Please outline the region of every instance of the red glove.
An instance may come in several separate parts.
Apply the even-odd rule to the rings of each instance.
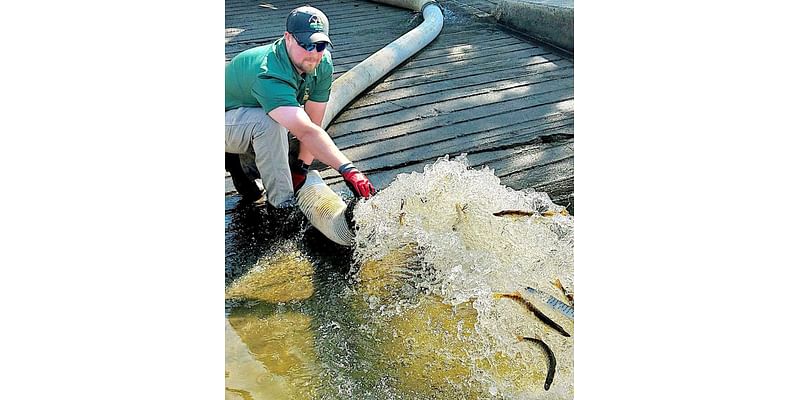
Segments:
[[[298,159],[289,162],[292,181],[293,187],[295,194],[302,187],[306,180],[308,170],[310,166],[305,164],[302,160]]]
[[[366,177],[365,175],[358,170],[350,163],[346,163],[339,167],[338,171],[339,171],[346,183],[355,196],[367,198],[376,193],[376,189],[374,187]]]

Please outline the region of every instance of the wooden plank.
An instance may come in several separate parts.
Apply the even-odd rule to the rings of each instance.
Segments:
[[[388,21],[398,20],[405,23],[400,23],[399,26],[392,26],[392,28],[402,28],[402,25],[407,25],[416,26],[420,21],[414,22],[414,15],[410,12],[405,12],[401,11],[393,13],[385,13],[383,9],[378,11],[364,12],[349,12],[345,13],[341,16],[329,16],[330,29],[329,33],[332,35],[344,28],[349,29],[355,27],[363,26],[372,23],[379,22],[381,25]],[[267,13],[262,13],[252,16],[242,16],[242,18],[233,19],[229,18],[226,21],[226,28],[233,28],[251,30],[249,31],[261,30],[265,32],[285,31],[285,20],[290,10],[287,9],[279,12]],[[383,14],[377,22],[375,16],[376,12]]]
[[[427,52],[413,56],[402,66],[406,69],[428,67],[438,65],[448,65],[454,62],[466,60],[474,60],[479,59],[483,56],[492,55],[496,57],[513,53],[519,50],[526,50],[531,48],[531,45],[524,43],[514,43],[500,48],[484,47],[458,53],[448,54],[433,56],[428,55]],[[337,64],[344,68],[352,68],[362,60],[351,60],[344,63],[344,59]]]
[[[440,0],[440,3],[446,7],[451,8],[455,6],[460,8],[472,15],[482,18],[491,16],[496,8],[497,3],[492,1],[482,0]]]
[[[545,138],[562,136],[573,137],[574,121],[574,111],[563,111],[544,116],[536,125],[531,125],[530,121],[516,125],[514,130],[510,133],[496,133],[492,132],[480,135],[480,138],[476,139],[476,145],[470,151],[481,150],[479,151],[502,149],[506,149],[526,143],[533,142],[537,142]],[[501,132],[508,129],[503,127],[495,132]]]
[[[519,178],[524,177],[524,171],[540,168],[555,163],[571,163],[574,151],[563,143],[537,143],[539,144],[523,145],[511,150],[479,151],[467,153],[467,158],[470,166],[477,169],[485,166],[494,169],[502,184],[518,189],[523,189],[530,186],[519,186],[523,181]],[[425,165],[432,163],[444,155],[448,155],[452,158],[460,154],[459,152],[449,152],[412,162],[395,168],[375,171],[370,173],[370,180],[379,190],[387,187],[396,176],[401,173],[422,172]],[[330,177],[325,182],[335,190],[347,190],[341,179],[329,173]],[[541,185],[556,182],[560,179],[555,177],[547,182],[542,182]],[[562,170],[557,167],[549,170]]]
[[[381,92],[398,88],[410,87],[421,83],[445,80],[451,78],[461,77],[481,74],[489,72],[502,71],[524,67],[528,71],[533,71],[537,69],[536,64],[551,63],[561,66],[571,66],[571,63],[551,54],[541,54],[528,59],[502,60],[492,61],[486,64],[480,64],[479,60],[469,65],[444,66],[440,67],[431,67],[415,71],[411,73],[402,68],[393,72],[381,81],[367,93],[350,105],[348,109],[353,109],[374,104],[373,99],[375,95]],[[400,79],[392,79],[397,75],[406,75]]]
[[[424,52],[419,52],[417,56],[413,57],[413,61],[417,61],[435,59],[439,59],[456,54],[467,54],[473,51],[477,51],[483,48],[491,48],[496,50],[496,48],[486,45],[475,46],[467,44],[460,44],[462,45],[449,46],[449,48],[431,49],[426,48]],[[532,47],[527,43],[521,43],[517,38],[504,38],[497,41],[497,46],[508,46],[515,45],[527,47]],[[346,57],[340,57],[338,61],[340,64],[355,63],[359,62],[364,58],[359,58],[362,54],[356,54]],[[365,50],[363,53],[368,55],[372,54],[376,50],[370,51]],[[352,57],[356,58],[351,60]]]
[[[552,98],[544,95],[556,91],[571,88],[572,84],[563,82],[572,79],[570,75],[561,74],[561,76],[546,76],[541,80],[532,77],[530,84],[514,86],[496,90],[491,89],[482,93],[477,93],[470,96],[460,96],[452,99],[437,101],[432,104],[424,104],[409,107],[393,112],[389,115],[375,114],[377,118],[363,118],[337,124],[335,128],[329,129],[329,134],[337,140],[337,144],[344,145],[352,137],[364,137],[368,135],[372,135],[374,130],[390,127],[394,130],[410,130],[423,129],[427,125],[420,123],[414,124],[412,128],[406,125],[398,129],[393,128],[407,122],[423,120],[441,115],[451,114],[454,119],[462,117],[468,118],[483,117],[499,112],[514,109],[512,100],[526,98],[525,103],[520,105],[535,105],[538,101],[547,102]],[[363,132],[363,135],[356,135]]]
[[[514,69],[502,70],[498,72],[487,72],[446,80],[434,80],[430,82],[383,92],[374,92],[358,101],[336,120],[337,124],[343,124],[350,121],[377,115],[392,111],[392,107],[403,109],[430,104],[448,100],[499,91],[520,86],[533,84],[559,78],[571,77],[573,72],[571,68],[560,67],[550,63],[537,64],[538,68]]]
[[[420,78],[425,76],[429,77],[441,75],[447,76],[447,75],[468,73],[474,71],[483,71],[490,70],[505,69],[522,65],[528,65],[539,61],[543,58],[560,65],[572,65],[572,63],[565,60],[559,56],[548,52],[546,49],[530,49],[517,54],[505,54],[485,56],[475,60],[463,60],[450,63],[446,65],[438,65],[426,67],[414,68],[408,68],[404,67],[396,72],[376,86],[376,89],[380,90],[391,87],[392,82],[408,79],[416,79],[416,81],[405,82],[406,85],[418,82]]]
[[[416,106],[431,105],[441,101],[463,98],[499,90],[508,89],[551,79],[555,79],[556,75],[566,77],[568,72],[564,69],[559,70],[530,73],[504,80],[491,81],[487,80],[474,84],[451,87],[445,91],[428,92],[424,94],[417,94],[404,98],[385,100],[363,107],[349,109],[335,119],[338,126],[347,122],[364,118],[371,118],[379,115],[383,118],[395,118],[392,113]]]
[[[409,132],[421,132],[432,129],[438,126],[449,126],[472,121],[472,126],[484,126],[488,123],[502,123],[506,120],[519,120],[520,115],[508,116],[512,110],[515,115],[525,111],[535,113],[542,112],[537,107],[548,105],[571,99],[572,95],[572,88],[552,85],[550,89],[544,92],[531,93],[530,89],[522,91],[520,95],[508,100],[503,100],[484,105],[471,99],[461,108],[456,111],[440,113],[435,109],[419,118],[386,126],[371,127],[372,126],[340,132],[338,127],[332,132],[339,132],[339,136],[334,136],[335,141],[341,149],[382,141],[388,145],[394,138],[409,137]],[[421,137],[416,137],[412,140],[421,140]],[[454,104],[454,108],[463,106]],[[528,114],[525,119],[531,119]],[[567,103],[561,107],[568,107]]]
[[[442,124],[425,131],[415,131],[390,138],[357,145],[343,150],[346,156],[358,164],[361,169],[366,170],[384,168],[389,165],[401,165],[409,160],[429,158],[431,154],[443,154],[456,151],[466,151],[474,148],[481,143],[481,137],[495,138],[499,136],[506,140],[510,138],[517,140],[528,139],[559,128],[561,133],[565,129],[572,130],[572,111],[564,111],[572,106],[572,100],[539,105],[525,110],[526,121],[516,122],[508,113],[470,120],[462,120],[452,124]],[[515,132],[526,128],[525,135]]]
[[[399,11],[410,12],[409,10],[404,10],[386,5],[377,3],[364,1],[360,2],[348,1],[337,2],[329,1],[318,1],[311,5],[319,9],[325,13],[331,23],[333,18],[355,14],[363,14],[367,12],[374,13],[376,9],[385,12]],[[226,1],[226,16],[232,19],[245,17],[250,18],[256,18],[264,14],[277,14],[281,15],[285,18],[293,8],[300,6],[305,4],[301,2],[292,1],[288,2],[270,2],[275,8],[261,7],[262,2],[247,4],[241,3],[228,6]]]
[[[385,6],[376,5],[376,9],[358,8],[348,7],[341,9],[332,10],[325,7],[317,7],[327,15],[329,20],[331,30],[336,29],[341,26],[357,21],[379,21],[385,18],[403,15],[409,20],[413,19],[415,14],[409,10],[396,9]],[[285,20],[289,13],[293,7],[288,7],[283,9],[266,11],[262,9],[245,12],[234,15],[230,15],[226,17],[226,27],[246,27],[251,28],[261,26],[269,26],[275,28],[283,28],[285,25]]]
[[[507,177],[514,176],[508,182],[518,177],[514,174],[520,174],[540,166],[570,162],[574,155],[574,150],[571,140],[553,143],[537,143],[517,146],[511,149],[494,149],[486,151],[475,151],[468,154],[470,165],[481,165],[494,169],[494,174],[502,179]]]

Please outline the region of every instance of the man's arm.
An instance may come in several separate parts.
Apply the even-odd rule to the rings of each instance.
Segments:
[[[320,103],[320,102],[307,101],[304,106],[305,112],[313,123],[321,127],[322,122],[324,117],[327,105],[327,102]],[[301,143],[298,158],[303,161],[306,165],[310,165],[314,159],[314,155],[306,146]]]
[[[274,109],[268,113],[270,117],[286,128],[313,154],[322,162],[339,172],[348,186],[356,196],[369,197],[375,193],[375,189],[369,181],[341,152],[322,128],[312,122],[307,113],[302,108],[294,106],[282,106]]]
[[[307,152],[309,152],[318,159],[325,164],[336,170],[342,165],[351,162],[339,150],[325,131],[311,120],[310,115],[300,107],[286,106],[282,106],[276,108],[269,112],[269,116],[286,128],[299,140]],[[326,103],[315,103],[324,105]],[[324,114],[324,108],[321,114]]]

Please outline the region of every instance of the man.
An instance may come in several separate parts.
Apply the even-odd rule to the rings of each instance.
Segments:
[[[292,207],[295,203],[294,195],[304,182],[308,168],[315,158],[339,172],[355,196],[369,198],[376,190],[369,181],[341,152],[321,126],[331,89],[333,68],[330,54],[325,48],[331,44],[328,34],[328,19],[320,10],[306,5],[292,10],[286,21],[286,30],[281,38],[271,44],[246,50],[234,57],[225,68],[226,150],[226,170],[231,173],[234,185],[245,201],[259,199],[263,193],[253,179],[260,174],[268,203],[277,208]],[[301,142],[297,158],[289,157],[288,131]]]

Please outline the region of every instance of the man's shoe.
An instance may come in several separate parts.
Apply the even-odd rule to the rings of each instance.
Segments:
[[[240,193],[241,197],[240,203],[244,203],[263,204],[266,200],[265,191],[261,191],[257,192],[253,191],[245,194]]]

